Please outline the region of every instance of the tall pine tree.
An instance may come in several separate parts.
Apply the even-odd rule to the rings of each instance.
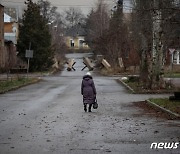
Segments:
[[[31,0],[27,0],[25,3],[27,6],[27,11],[26,9],[23,15],[22,25],[20,26],[19,37],[17,47],[19,52],[19,56],[23,59],[25,60],[25,53],[26,49],[29,49],[29,47],[34,51],[33,56],[33,57],[30,61],[30,71],[41,71],[49,69],[53,63],[53,59],[54,53],[51,48],[51,36],[49,32],[48,23],[46,19],[40,14],[40,9],[38,5]]]

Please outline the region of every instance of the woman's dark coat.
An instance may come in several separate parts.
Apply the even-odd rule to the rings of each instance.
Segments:
[[[92,76],[86,75],[84,76],[83,77],[83,78],[81,86],[81,93],[83,96],[83,103],[86,104],[93,104],[94,102],[94,101],[96,94],[96,90],[93,80]]]

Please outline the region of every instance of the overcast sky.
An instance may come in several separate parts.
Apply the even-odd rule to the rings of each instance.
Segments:
[[[58,11],[60,12],[64,10],[69,8],[70,7],[77,7],[81,9],[83,13],[87,15],[89,11],[90,11],[92,7],[94,7],[97,1],[98,0],[49,0],[49,3],[50,1],[52,5],[58,7]],[[24,5],[24,0],[0,0],[0,1],[4,6],[8,5],[13,6],[18,8],[22,8]],[[108,5],[110,9],[115,5],[116,0],[104,0]],[[124,5],[126,6],[128,5],[128,1],[131,1],[129,0],[124,0]],[[32,1],[36,1],[38,0],[34,0]]]

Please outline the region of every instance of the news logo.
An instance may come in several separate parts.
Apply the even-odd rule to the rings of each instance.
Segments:
[[[179,144],[179,142],[162,142],[156,143],[158,142],[154,142],[152,143],[151,144],[150,149],[177,149]]]

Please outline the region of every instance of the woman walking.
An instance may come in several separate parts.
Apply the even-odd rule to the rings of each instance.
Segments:
[[[88,112],[91,112],[91,108],[93,103],[94,103],[96,96],[96,89],[94,84],[93,77],[92,77],[90,72],[87,72],[86,75],[83,76],[83,78],[81,86],[81,93],[83,96],[84,111],[87,112],[87,104],[89,104]]]

